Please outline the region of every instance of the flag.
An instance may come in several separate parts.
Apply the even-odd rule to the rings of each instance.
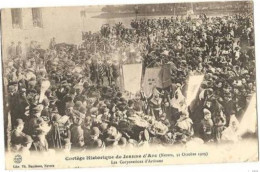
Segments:
[[[171,81],[170,66],[169,64],[158,67],[148,68],[145,71],[144,79],[143,84],[143,90],[146,96],[150,96],[152,93],[153,88],[156,87],[161,88],[165,88],[171,86]]]
[[[189,106],[192,101],[194,100],[198,93],[199,89],[204,77],[204,75],[198,75],[194,76],[190,76],[189,79],[188,84],[187,95],[186,102],[188,106]]]
[[[142,64],[125,64],[127,65],[123,65],[123,72],[124,88],[125,90],[130,92],[134,94],[136,94],[139,90],[140,92],[141,87],[141,83],[142,69]]]

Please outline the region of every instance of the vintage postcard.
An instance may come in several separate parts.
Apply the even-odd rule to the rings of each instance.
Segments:
[[[45,169],[124,166],[143,166],[175,164],[246,162],[258,161],[258,133],[256,103],[256,79],[253,1],[217,1],[215,2],[194,2],[147,4],[114,5],[68,7],[46,7],[1,9],[2,60],[3,68],[2,72],[3,82],[4,121],[5,159],[6,169]]]

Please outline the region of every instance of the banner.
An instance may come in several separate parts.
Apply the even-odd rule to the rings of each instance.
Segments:
[[[257,130],[257,120],[256,103],[256,93],[254,93],[251,98],[250,102],[247,108],[247,109],[244,114],[240,124],[239,133],[242,135],[248,132],[249,133],[255,133]]]
[[[123,65],[123,72],[124,88],[125,90],[130,92],[134,94],[140,91],[141,85],[142,68],[142,64],[141,63],[139,64],[129,64]]]
[[[187,94],[186,103],[189,107],[190,104],[195,98],[198,93],[199,89],[204,77],[204,75],[197,75],[195,76],[190,76],[189,78],[188,85]]]
[[[161,67],[146,68],[145,73],[143,84],[143,90],[146,96],[150,96],[152,93],[153,88],[156,87],[161,88],[165,88],[171,86],[171,78],[170,69],[170,65],[166,64],[168,65],[159,66]]]
[[[45,97],[45,93],[48,89],[50,86],[50,82],[47,80],[43,80],[45,81],[42,81],[40,94],[39,103],[41,103]]]

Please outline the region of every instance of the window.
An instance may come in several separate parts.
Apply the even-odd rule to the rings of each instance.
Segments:
[[[22,9],[11,9],[12,23],[13,28],[20,28],[21,30],[22,26]]]
[[[42,20],[42,16],[41,9],[39,8],[32,8],[32,14],[33,26],[36,27],[43,27]]]

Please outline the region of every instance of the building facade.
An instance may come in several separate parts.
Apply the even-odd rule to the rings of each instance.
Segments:
[[[1,11],[2,29],[2,36],[3,54],[6,58],[7,49],[13,41],[16,46],[19,41],[22,43],[23,51],[24,54],[26,50],[30,44],[31,41],[37,41],[42,48],[48,48],[49,44],[51,38],[55,37],[57,42],[64,42],[74,44],[78,44],[82,39],[82,31],[87,27],[81,15],[82,7],[75,7],[71,8],[67,7],[60,8],[51,8],[28,8],[4,9]]]

